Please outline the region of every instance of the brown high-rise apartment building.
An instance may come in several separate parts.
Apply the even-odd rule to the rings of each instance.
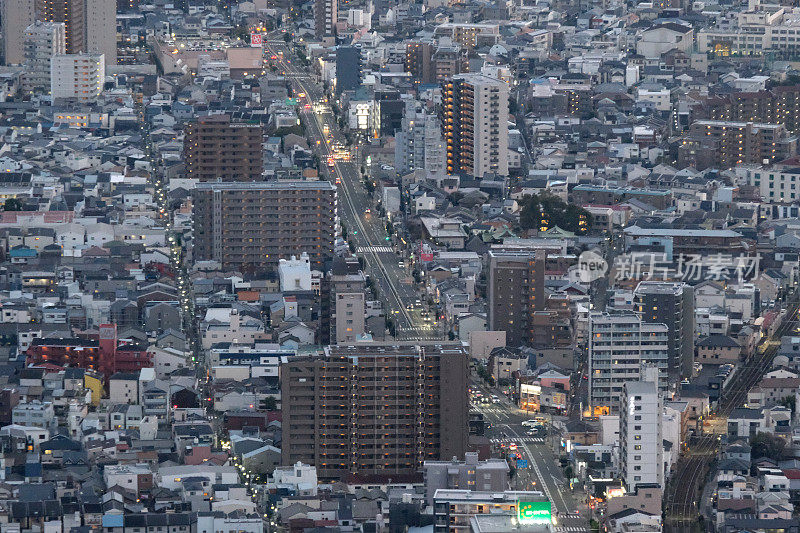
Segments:
[[[710,98],[706,103],[709,118],[713,120],[726,121],[739,121],[775,124],[783,124],[791,132],[795,134],[800,133],[800,85],[777,86],[770,90],[754,92],[737,92]]]
[[[86,31],[85,27],[86,7],[86,0],[36,0],[36,7],[37,19],[47,22],[63,23],[65,27],[65,36],[66,50],[68,54],[75,54],[86,51]]]
[[[281,258],[287,259],[305,252],[309,255],[313,269],[321,269],[333,258],[337,198],[335,187],[326,181],[278,181],[274,182],[206,182],[198,184],[193,193],[195,234],[194,252],[196,260],[218,260],[224,268],[246,271],[274,270]]]
[[[436,82],[443,82],[449,80],[454,76],[469,71],[468,50],[455,42],[450,44],[440,44],[436,50],[432,55],[432,63],[433,75]]]
[[[430,42],[409,42],[406,46],[405,71],[410,73],[415,83],[427,84],[434,83],[436,79],[433,61],[432,58],[434,50],[434,45]]]
[[[538,335],[534,335],[535,315],[545,309],[546,298],[544,286],[546,254],[541,250],[533,252],[523,251],[517,252],[489,251],[488,291],[489,309],[488,314],[490,331],[506,331],[506,345],[514,347],[529,343]]]
[[[184,157],[186,168],[186,176],[201,181],[262,181],[263,157],[262,147],[263,137],[263,129],[260,123],[234,119],[229,115],[211,115],[198,118],[185,126]]]
[[[315,36],[320,39],[327,37],[335,36],[336,32],[335,26],[338,20],[338,0],[315,0],[314,7]]]
[[[448,460],[454,457],[464,458],[468,435],[468,356],[461,346],[455,343],[440,345],[378,345],[326,347],[323,355],[292,358],[281,366],[283,410],[282,464],[294,464],[298,461],[315,466],[321,479],[341,479],[351,476],[369,477],[374,476],[390,477],[399,481],[401,476],[418,476],[425,460]]]
[[[797,138],[789,134],[784,124],[776,124],[707,120],[694,121],[678,145],[678,161],[681,166],[692,166],[700,170],[711,167],[722,169],[729,169],[741,164],[772,164],[797,155]]]
[[[491,173],[501,176],[508,176],[508,109],[509,87],[506,82],[477,73],[459,75],[443,83],[442,100],[442,130],[446,145],[446,165],[448,174],[463,174],[480,179]]]

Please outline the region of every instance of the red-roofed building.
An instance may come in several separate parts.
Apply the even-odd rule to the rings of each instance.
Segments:
[[[133,343],[119,344],[117,337],[117,329],[115,324],[100,325],[98,334],[92,338],[40,338],[34,339],[27,351],[27,365],[45,365],[58,369],[65,366],[95,370],[101,373],[107,378],[117,372],[135,372],[142,368],[152,367],[152,356],[147,350],[147,346]]]

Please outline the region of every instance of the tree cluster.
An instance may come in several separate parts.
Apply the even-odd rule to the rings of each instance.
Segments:
[[[563,202],[560,198],[547,194],[525,196],[519,202],[521,207],[520,216],[520,224],[523,229],[538,229],[542,227],[551,228],[555,226],[579,235],[588,233],[592,221],[591,214],[581,207]]]

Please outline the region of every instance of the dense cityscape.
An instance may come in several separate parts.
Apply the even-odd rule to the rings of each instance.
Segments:
[[[0,533],[800,533],[800,4],[792,0],[651,0],[0,0]]]

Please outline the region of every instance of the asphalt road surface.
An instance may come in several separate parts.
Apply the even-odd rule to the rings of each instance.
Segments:
[[[537,490],[543,492],[551,502],[557,523],[555,527],[556,532],[589,532],[588,518],[584,511],[580,511],[578,503],[561,469],[556,456],[552,450],[551,445],[555,437],[533,437],[528,434],[528,428],[522,425],[523,421],[531,419],[534,415],[522,411],[504,397],[500,395],[500,403],[474,404],[470,408],[483,414],[485,422],[491,424],[491,428],[486,431],[486,436],[491,440],[494,449],[498,449],[502,443],[507,445],[513,441],[517,446],[517,450],[528,463],[528,468],[518,468],[512,482],[512,488],[516,490]],[[485,396],[495,393],[473,382],[471,386],[482,390]]]
[[[322,103],[325,96],[322,88],[301,65],[293,52],[285,42],[272,40],[265,44],[266,54],[279,58],[274,61],[292,83],[295,95],[305,94],[300,104],[300,113],[309,141],[329,175],[330,180],[337,183],[339,194],[339,215],[356,247],[356,253],[365,259],[365,271],[375,283],[387,314],[396,324],[398,340],[435,340],[444,338],[440,325],[430,313],[423,317],[424,304],[415,288],[407,266],[400,266],[400,260],[407,264],[409,257],[399,255],[387,238],[386,221],[373,213],[375,206],[363,183],[356,161],[337,161],[332,169],[326,166],[334,144],[338,143],[349,148],[355,160],[358,156],[359,146],[348,146],[334,115],[329,108],[325,110],[313,105]],[[311,108],[304,107],[307,102]]]

